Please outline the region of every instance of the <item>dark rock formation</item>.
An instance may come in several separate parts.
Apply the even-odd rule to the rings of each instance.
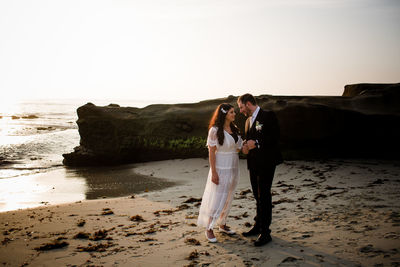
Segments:
[[[381,95],[379,96],[388,95],[395,95],[400,96],[399,88],[400,84],[375,84],[361,83],[363,84],[358,84],[346,85],[345,88],[344,92],[342,96],[346,96],[351,97],[365,95]]]
[[[346,86],[343,96],[277,96],[263,95],[256,97],[261,108],[274,110],[279,120],[281,131],[281,145],[285,160],[294,159],[340,157],[399,158],[400,140],[400,84],[359,84]],[[99,107],[90,103],[78,108],[78,125],[81,138],[80,145],[71,154],[64,154],[64,164],[70,165],[114,164],[119,163],[193,157],[207,157],[207,150],[205,143],[209,119],[217,105],[225,101],[236,106],[237,97],[229,96],[228,98],[211,100],[190,104],[160,105],[151,105],[144,108],[120,107],[114,104],[104,107]],[[245,119],[243,115],[238,115],[236,124],[243,130]]]
[[[368,114],[394,114],[399,115],[400,111],[400,83],[395,84],[362,84],[346,85],[344,91],[343,96],[348,97],[352,97],[352,108],[360,112]]]
[[[64,154],[64,164],[73,165],[110,164],[176,158],[199,157],[208,155],[204,140],[207,133],[208,121],[219,100],[214,100],[191,104],[161,105],[151,105],[141,109],[129,107],[119,107],[115,105],[111,105],[104,107],[98,107],[90,103],[78,108],[78,125],[81,138],[79,147],[76,147],[74,153]]]

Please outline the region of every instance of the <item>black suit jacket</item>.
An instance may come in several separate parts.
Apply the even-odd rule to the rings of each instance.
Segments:
[[[275,166],[283,162],[282,156],[279,147],[279,137],[280,133],[278,121],[276,116],[274,112],[270,111],[265,111],[260,108],[256,118],[253,123],[251,128],[249,128],[250,122],[250,117],[246,120],[245,131],[245,140],[256,140],[257,143],[257,147],[249,151],[249,154],[247,156],[247,161],[248,169],[253,170],[262,170],[272,165]]]

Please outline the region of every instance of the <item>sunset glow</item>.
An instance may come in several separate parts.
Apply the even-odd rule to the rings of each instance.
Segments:
[[[0,44],[0,87],[5,103],[8,99],[65,98],[108,99],[131,99],[156,102],[190,102],[231,95],[239,95],[246,91],[255,94],[294,95],[341,95],[345,84],[367,82],[389,83],[400,81],[400,61],[398,25],[400,25],[400,2],[391,0],[379,1],[320,1],[310,0],[292,1],[200,1],[113,1],[3,1],[0,4],[0,33],[2,37]]]

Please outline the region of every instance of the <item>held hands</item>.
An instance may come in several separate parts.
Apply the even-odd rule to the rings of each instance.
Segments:
[[[212,176],[211,179],[214,184],[218,185],[219,183],[219,177],[217,172],[215,171],[216,172],[212,172]]]
[[[245,140],[243,144],[242,151],[244,154],[248,154],[250,150],[251,150],[255,148],[256,148],[256,141],[252,140]]]
[[[253,140],[247,140],[246,143],[248,147],[249,150],[251,150],[255,148],[256,148],[256,142]]]
[[[248,154],[249,152],[249,148],[247,143],[246,140],[243,144],[242,149],[242,153],[244,154]]]

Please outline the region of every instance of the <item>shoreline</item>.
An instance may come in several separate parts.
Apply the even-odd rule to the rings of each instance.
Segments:
[[[177,184],[165,179],[148,176],[136,173],[132,164],[128,165],[110,166],[102,167],[72,168],[60,167],[45,172],[10,178],[0,179],[0,212],[54,205],[72,203],[76,201],[80,201],[92,199],[107,199],[127,196],[148,191],[160,190]]]
[[[314,266],[372,266],[376,264],[393,265],[400,264],[400,204],[396,201],[400,195],[400,165],[396,162],[354,160],[308,161],[287,162],[278,166],[272,188],[274,208],[271,228],[273,241],[264,247],[256,248],[252,245],[252,238],[245,238],[240,235],[228,236],[215,231],[219,242],[215,244],[206,243],[204,230],[196,226],[199,199],[202,195],[208,171],[208,159],[184,159],[142,163],[133,165],[135,172],[142,175],[165,178],[178,184],[161,190],[137,194],[135,198],[123,197],[82,201],[0,213],[0,263],[6,266],[21,265],[25,263],[35,265],[99,265],[144,266],[148,265],[161,266],[170,265],[189,266],[216,265],[239,266],[287,265]],[[248,174],[244,160],[240,160],[240,178],[227,224],[239,233],[246,230],[255,214],[255,203],[249,188]],[[60,243],[65,242],[65,247],[46,251],[34,249],[56,240]],[[73,238],[81,232],[86,233],[87,239]],[[83,226],[77,226],[82,220],[86,221]]]

